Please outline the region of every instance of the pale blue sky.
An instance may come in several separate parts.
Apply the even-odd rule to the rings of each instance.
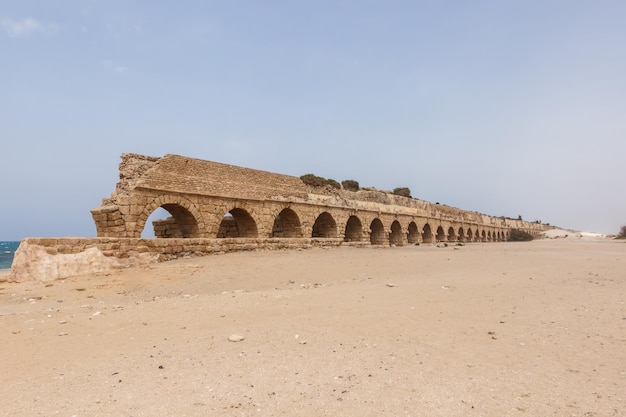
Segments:
[[[564,227],[613,234],[626,222],[626,23],[626,1],[527,0],[461,1],[260,1],[0,0],[0,81],[0,160],[3,181],[0,208],[0,240],[14,240],[30,236],[96,236],[89,210],[114,191],[120,154],[128,151],[156,156],[172,153],[298,176],[309,172],[339,180],[352,179],[383,190],[407,185],[417,198],[490,214],[541,220]]]

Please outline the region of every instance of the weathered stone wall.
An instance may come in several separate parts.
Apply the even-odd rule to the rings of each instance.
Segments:
[[[117,238],[27,238],[22,241],[15,255],[11,271],[7,278],[10,281],[19,282],[29,280],[48,281],[80,275],[108,273],[121,268],[146,266],[157,262],[187,256],[201,256],[211,254],[236,251],[292,249],[299,248],[305,249],[320,246],[338,246],[342,243],[340,239],[311,238],[307,239],[255,239],[245,238],[205,239],[161,238],[147,239]]]
[[[311,237],[318,232],[314,227],[320,216],[330,216],[336,230],[324,232],[351,241],[369,240],[373,244],[403,244],[407,242],[428,242],[431,231],[436,241],[505,241],[511,228],[518,228],[535,235],[546,228],[542,225],[486,215],[373,190],[352,191],[308,188],[299,178],[174,155],[156,158],[124,153],[120,167],[120,180],[111,198],[103,200],[102,206],[92,210],[98,236],[139,238],[151,213],[161,206],[171,214],[173,220],[154,225],[157,237],[212,238],[235,235],[223,232],[222,224],[225,214],[231,213],[237,225],[229,228],[237,231],[237,236],[266,238],[279,237]],[[346,238],[348,221],[356,216],[361,224],[361,232],[352,230]],[[413,230],[410,240],[409,229]]]
[[[513,227],[535,235],[546,229],[544,225],[491,216],[395,195],[377,190],[352,191],[308,187],[299,178],[174,155],[159,158],[124,153],[120,167],[120,180],[110,198],[103,199],[101,206],[91,210],[99,238],[25,239],[16,253],[10,280],[36,279],[45,280],[88,273],[98,273],[121,267],[141,265],[186,254],[205,254],[228,251],[341,245],[395,245],[443,242],[489,242],[506,241]],[[161,206],[172,216],[147,226],[155,232],[156,239],[140,239],[150,215]]]

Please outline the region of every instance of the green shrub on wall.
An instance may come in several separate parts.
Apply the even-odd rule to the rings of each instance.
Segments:
[[[511,229],[510,234],[508,241],[512,242],[513,241],[529,241],[533,240],[533,236],[530,234],[524,231],[517,229]]]
[[[312,186],[318,187],[322,187],[326,185],[327,184],[327,180],[325,178],[317,176],[313,174],[305,174],[300,177],[301,180],[306,184]]]
[[[345,180],[341,183],[344,189],[350,191],[359,191],[360,187],[359,183],[357,181],[353,180]]]
[[[400,187],[394,189],[393,192],[394,195],[397,195],[409,198],[411,198],[411,192],[409,188],[407,187]]]

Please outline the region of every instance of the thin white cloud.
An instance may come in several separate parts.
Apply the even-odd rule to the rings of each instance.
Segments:
[[[0,20],[0,24],[8,36],[13,38],[22,37],[27,37],[35,33],[40,33],[49,34],[56,31],[56,25],[43,23],[33,18],[27,18],[20,20],[6,19]]]
[[[125,73],[128,69],[128,67],[118,63],[111,60],[102,60],[102,65],[107,69],[115,72],[119,74]]]

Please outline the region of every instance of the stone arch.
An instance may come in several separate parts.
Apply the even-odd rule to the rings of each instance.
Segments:
[[[313,238],[319,237],[320,238],[337,238],[337,226],[336,222],[330,213],[326,212],[322,212],[317,218],[313,224],[312,233]]]
[[[285,208],[275,218],[272,229],[271,237],[284,238],[302,238],[302,228],[299,217],[295,211],[289,208]]]
[[[466,240],[466,236],[463,227],[459,227],[458,232],[458,241],[461,242],[465,242]]]
[[[166,238],[196,238],[203,237],[204,222],[202,221],[202,217],[193,203],[185,197],[178,195],[163,195],[155,198],[147,204],[137,220],[134,230],[128,230],[129,237],[139,238],[145,226],[146,221],[153,212],[160,207],[167,211],[172,216],[167,219],[160,221],[154,226],[160,229],[155,231],[155,236]]]
[[[488,242],[492,241],[492,236],[491,231],[487,231],[487,240]]]
[[[448,242],[456,242],[457,240],[457,236],[453,227],[449,227],[447,237]]]
[[[485,231],[483,228],[481,235],[481,240],[482,242],[486,242],[487,240],[487,236]]]
[[[385,229],[381,220],[376,218],[370,223],[370,243],[373,245],[383,245],[387,243],[387,240],[385,234]]]
[[[402,246],[404,243],[403,235],[402,232],[402,228],[399,221],[398,220],[394,220],[391,225],[391,231],[389,237],[389,241],[390,245]]]
[[[465,239],[469,242],[472,242],[474,238],[473,233],[471,228],[468,228],[467,234],[467,238]]]
[[[426,223],[423,228],[422,237],[422,241],[425,243],[433,243],[433,233],[432,233],[430,225]]]
[[[344,237],[344,241],[349,242],[359,242],[362,240],[363,234],[362,222],[357,216],[351,215],[348,219],[346,225]]]
[[[246,210],[239,208],[234,208],[226,213],[219,225],[219,229],[217,234],[217,238],[254,238],[258,237],[258,230],[256,222],[250,214]]]
[[[444,232],[444,230],[442,226],[440,226],[437,228],[436,237],[436,241],[439,242],[446,241],[446,236]]]
[[[419,243],[419,230],[417,224],[413,221],[409,223],[408,230],[407,240],[409,244],[412,244]]]

